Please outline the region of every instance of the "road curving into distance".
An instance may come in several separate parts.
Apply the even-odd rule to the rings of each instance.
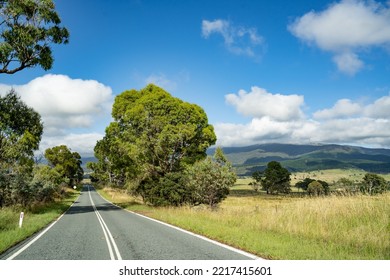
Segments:
[[[237,260],[254,259],[258,257],[213,241],[166,224],[122,209],[110,203],[101,197],[91,185],[85,185],[79,197],[66,213],[42,231],[4,253],[0,259],[39,260],[152,260]]]

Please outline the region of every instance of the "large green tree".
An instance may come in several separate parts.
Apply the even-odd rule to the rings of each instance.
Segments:
[[[69,33],[67,29],[60,26],[61,22],[60,18],[55,10],[55,6],[52,0],[0,0],[0,73],[11,74],[30,67],[40,66],[45,70],[51,69],[54,61],[51,48],[51,44],[64,44],[68,43]]]
[[[83,177],[83,170],[81,166],[81,157],[78,152],[73,152],[65,145],[61,145],[55,147],[46,149],[45,153],[45,157],[53,168],[65,179],[70,186],[81,181]]]
[[[118,183],[126,182],[134,193],[143,197],[145,201],[155,204],[169,204],[174,200],[174,204],[181,203],[183,192],[176,189],[183,186],[179,183],[183,171],[185,167],[205,158],[207,148],[215,143],[216,139],[213,126],[208,123],[207,117],[203,109],[197,105],[188,103],[172,96],[160,87],[150,84],[143,89],[126,91],[116,97],[112,112],[114,120],[107,128],[105,138],[99,142],[95,148],[95,154],[99,160],[94,171],[103,171],[109,179],[119,178]],[[175,200],[171,196],[176,191]]]
[[[272,161],[267,164],[267,168],[264,171],[264,175],[261,180],[263,188],[267,191],[267,194],[288,193],[291,191],[290,182],[290,172],[285,168],[277,161]]]
[[[14,170],[16,165],[23,167],[32,167],[34,151],[38,149],[43,131],[43,124],[40,115],[30,107],[23,102],[14,90],[12,90],[3,97],[0,96],[0,169],[8,168],[12,165]]]

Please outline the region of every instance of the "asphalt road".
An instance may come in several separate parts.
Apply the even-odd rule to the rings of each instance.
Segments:
[[[24,242],[9,250],[0,257],[4,259],[39,260],[104,260],[108,259],[139,260],[194,260],[198,259],[205,260],[236,260],[251,259],[256,257],[233,249],[156,221],[119,208],[103,199],[92,186],[85,185],[78,199],[60,219],[41,232],[33,236]]]

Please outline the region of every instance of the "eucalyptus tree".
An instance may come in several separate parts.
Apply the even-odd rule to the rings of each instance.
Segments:
[[[38,149],[43,131],[43,124],[41,120],[41,116],[32,108],[27,105],[14,90],[12,90],[2,97],[0,95],[0,164],[0,168],[6,168],[12,165],[14,170],[16,165],[27,166],[32,167],[33,161],[34,151]]]
[[[55,10],[55,6],[52,0],[0,0],[0,73],[13,74],[26,68],[40,66],[45,70],[51,69],[54,61],[52,54],[51,44],[66,44],[69,40],[69,33],[67,29],[61,26],[61,20],[58,14]]]

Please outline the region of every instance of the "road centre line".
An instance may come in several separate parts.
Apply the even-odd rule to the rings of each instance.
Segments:
[[[104,221],[104,220],[97,209],[92,199],[90,190],[90,186],[88,184],[88,191],[90,200],[95,213],[96,214],[103,231],[106,240],[110,255],[111,260],[115,260],[115,255],[114,255],[112,247],[113,246],[118,260],[122,260],[122,258],[118,248],[114,239],[108,227]],[[111,245],[112,242],[112,246]]]

